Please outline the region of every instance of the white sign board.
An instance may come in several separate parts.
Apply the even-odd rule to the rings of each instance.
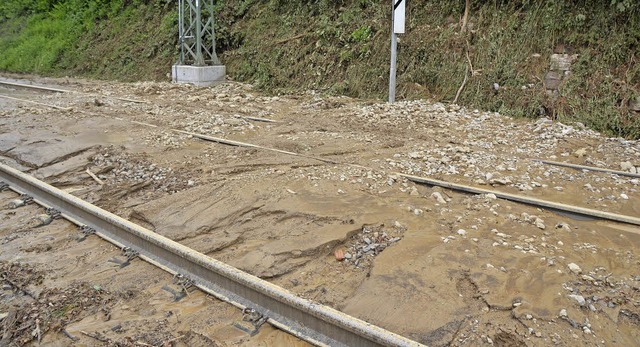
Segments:
[[[393,17],[394,29],[395,34],[405,34],[405,5],[407,0],[392,0],[394,5]]]

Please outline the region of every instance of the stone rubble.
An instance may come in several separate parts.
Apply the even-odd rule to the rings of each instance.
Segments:
[[[386,249],[402,239],[405,228],[401,224],[396,222],[397,224],[390,228],[383,225],[378,225],[364,226],[359,233],[352,236],[345,246],[346,251],[343,258],[344,263],[352,266],[356,268],[367,268],[372,266],[375,257]]]

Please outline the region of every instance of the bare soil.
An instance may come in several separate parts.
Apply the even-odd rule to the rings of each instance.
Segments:
[[[478,196],[410,183],[397,172],[434,178],[632,216],[640,215],[639,179],[546,165],[531,159],[547,159],[620,170],[640,166],[640,143],[605,137],[578,124],[567,125],[544,119],[532,123],[495,114],[425,101],[402,102],[392,105],[343,97],[324,97],[311,92],[299,95],[264,96],[245,84],[229,83],[207,89],[163,83],[122,84],[64,79],[35,79],[39,82],[79,92],[59,94],[0,88],[2,94],[72,108],[66,111],[0,99],[0,160],[167,237],[311,299],[431,346],[569,346],[636,345],[640,339],[640,227],[600,220],[585,220],[485,195]],[[174,303],[164,287],[172,278],[142,262],[116,270],[108,260],[120,251],[91,237],[81,243],[71,238],[78,232],[61,222],[37,229],[23,223],[38,212],[31,206],[17,210],[1,209],[0,244],[3,275],[32,280],[12,287],[0,298],[0,313],[9,313],[0,324],[16,345],[37,342],[37,318],[42,343],[67,345],[72,342],[64,331],[92,345],[101,337],[112,343],[252,345],[291,345],[293,338],[267,327],[252,339],[231,324],[241,318],[237,311],[200,293]],[[178,129],[305,155],[297,156],[255,147],[239,147],[204,141],[170,129]],[[36,307],[31,319],[12,313]],[[270,118],[278,123],[257,122],[243,117]],[[101,186],[86,173],[87,168],[105,183]],[[143,100],[147,103],[125,102],[114,97]],[[53,304],[38,305],[40,297]],[[33,299],[23,287],[38,294]]]

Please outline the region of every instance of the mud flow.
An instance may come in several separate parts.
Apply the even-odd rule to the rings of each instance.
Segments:
[[[606,137],[579,124],[565,124],[547,119],[517,120],[494,113],[423,101],[403,101],[392,105],[312,93],[281,96],[264,96],[248,85],[233,83],[207,88],[161,83],[124,84],[64,79],[34,79],[38,83],[76,91],[70,94],[0,88],[0,93],[46,104],[38,105],[0,98],[0,161],[187,246],[308,298],[430,346],[635,346],[640,340],[640,226],[558,213],[534,206],[499,199],[493,194],[476,195],[412,183],[398,173],[431,178],[633,217],[640,217],[640,177],[640,142]],[[12,210],[7,205],[17,195],[7,191],[0,193],[0,329],[1,345],[21,345],[286,346],[306,344],[266,324],[254,332],[239,310],[195,290],[176,301],[182,288],[171,276],[137,259],[122,268],[123,252],[61,220],[42,227],[35,218],[43,212],[35,204]],[[535,158],[623,171],[631,175],[578,170],[541,163]],[[206,141],[185,132],[253,144],[250,148]]]

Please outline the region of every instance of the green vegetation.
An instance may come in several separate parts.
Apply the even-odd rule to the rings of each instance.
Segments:
[[[529,1],[471,1],[470,14],[466,32],[461,31],[465,0],[413,1],[407,11],[407,33],[400,37],[398,63],[398,98],[429,98],[440,101],[453,101],[467,73],[468,80],[457,103],[519,117],[537,117],[544,115],[566,122],[578,121],[611,134],[635,138],[640,137],[640,115],[626,108],[628,100],[640,92],[640,55],[640,3],[631,0]],[[384,98],[387,92],[390,24],[390,7],[371,0],[318,0],[314,1],[272,0],[265,3],[248,0],[227,0],[221,12],[222,22],[229,32],[245,34],[241,45],[225,47],[223,59],[232,73],[241,80],[258,81],[260,86],[271,91],[289,91],[300,87],[353,96]],[[553,52],[577,54],[571,73],[562,83],[557,97],[548,96],[542,82],[550,66],[550,57]]]
[[[640,2],[632,0],[517,0],[472,0],[466,31],[462,30],[461,21],[465,0],[416,1],[410,3],[407,12],[407,34],[400,37],[398,63],[398,98],[428,98],[439,101],[453,101],[467,73],[468,79],[458,99],[459,104],[499,112],[517,117],[537,117],[545,115],[568,123],[578,121],[607,133],[632,138],[640,138],[640,115],[626,106],[640,91]],[[218,2],[217,41],[219,54],[233,79],[254,83],[262,89],[272,93],[311,89],[357,97],[385,98],[388,80],[390,5],[371,0],[222,0]],[[164,78],[177,54],[175,2],[170,0],[4,0],[0,7],[0,70],[56,74],[68,74],[128,80]],[[553,52],[575,54],[577,58],[555,97],[548,96],[543,84]]]
[[[171,11],[173,1],[113,0],[4,0],[0,5],[0,70],[12,72],[24,72],[53,75],[74,74],[91,77],[131,80],[157,78],[161,72],[166,75],[166,66],[173,61],[176,49],[175,28],[177,24],[177,15]]]

